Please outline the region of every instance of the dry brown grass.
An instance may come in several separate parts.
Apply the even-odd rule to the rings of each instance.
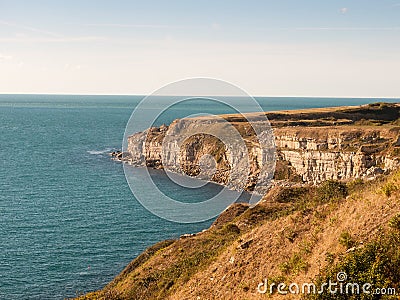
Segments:
[[[307,213],[300,211],[256,227],[245,234],[222,254],[219,259],[203,271],[198,273],[170,299],[235,299],[265,299],[266,295],[259,295],[256,290],[257,286],[265,277],[272,278],[278,278],[287,282],[311,282],[327,265],[337,261],[340,256],[344,255],[347,249],[338,242],[342,232],[349,232],[355,240],[356,245],[374,240],[378,233],[387,228],[388,220],[400,211],[399,192],[387,197],[378,191],[377,186],[381,186],[390,182],[395,182],[400,175],[398,174],[381,183],[367,184],[360,192],[355,192],[344,201],[326,204],[311,210]],[[250,247],[244,250],[240,248],[241,242],[252,240]],[[229,263],[234,256],[234,264]],[[289,263],[289,268],[281,268]],[[290,263],[298,265],[290,267]],[[272,297],[282,297],[280,294]]]
[[[267,295],[262,295],[257,292],[257,286],[265,277],[279,281],[304,283],[311,281],[329,265],[338,262],[339,258],[345,255],[347,248],[338,241],[344,232],[348,232],[356,247],[373,240],[388,228],[389,221],[400,212],[400,173],[380,178],[373,182],[356,184],[352,186],[350,195],[345,199],[336,199],[320,205],[315,200],[298,204],[295,197],[286,203],[279,203],[273,200],[283,191],[273,191],[257,206],[248,209],[246,205],[234,205],[223,214],[208,231],[158,247],[134,266],[129,267],[102,291],[88,295],[87,299],[251,299],[265,299]],[[382,187],[390,183],[398,187],[389,196],[382,192]],[[315,192],[305,189],[302,195],[296,195],[304,201],[307,196],[315,197]],[[272,298],[282,296],[272,295]]]

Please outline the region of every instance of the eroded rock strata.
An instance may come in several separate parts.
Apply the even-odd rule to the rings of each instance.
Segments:
[[[329,179],[344,179],[371,177],[396,168],[400,165],[400,139],[399,104],[378,103],[356,107],[347,107],[276,112],[266,113],[273,130],[274,141],[276,146],[276,166],[274,182],[279,184],[280,180],[307,183],[316,183]],[[153,127],[143,132],[135,133],[128,138],[128,147],[122,158],[131,164],[159,168],[164,167],[173,172],[184,173],[191,176],[198,176],[202,170],[213,170],[203,176],[221,184],[226,184],[232,188],[252,190],[260,176],[260,170],[273,160],[261,147],[255,132],[243,116],[237,115],[223,115],[222,117],[238,131],[246,147],[239,155],[234,151],[238,146],[230,147],[213,135],[196,133],[200,123],[204,122],[204,117],[173,121],[169,126]],[[207,155],[212,157],[216,163],[213,169],[201,168],[202,158]],[[232,169],[248,172],[247,180],[244,184],[240,179],[232,178]],[[179,144],[167,137],[178,136],[182,133],[194,133]],[[224,122],[210,120],[214,131],[223,131],[226,125]],[[248,164],[244,163],[246,157]]]

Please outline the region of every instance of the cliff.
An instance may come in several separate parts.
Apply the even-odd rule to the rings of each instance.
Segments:
[[[346,107],[276,112],[266,113],[273,130],[276,147],[276,160],[275,184],[279,184],[279,180],[288,180],[306,183],[316,183],[331,179],[344,179],[370,177],[397,168],[400,164],[399,155],[400,138],[399,114],[400,105],[381,103],[356,107]],[[168,126],[157,128],[151,128],[146,131],[137,133],[128,138],[128,147],[123,160],[132,164],[159,168],[164,167],[171,171],[197,177],[201,170],[201,158],[210,154],[216,162],[216,170],[210,176],[213,181],[227,185],[235,189],[243,188],[252,191],[259,176],[260,171],[268,160],[262,150],[254,131],[242,115],[222,115],[223,118],[237,129],[246,146],[241,155],[233,154],[221,140],[210,134],[194,134],[178,145],[176,141],[170,141],[167,137],[176,136],[184,132],[195,132],[199,125],[204,122],[204,118],[177,120]],[[245,168],[242,161],[248,152],[249,164],[248,180],[244,185],[240,179],[230,178],[231,169]],[[227,124],[218,120],[209,119],[214,132],[223,131]]]

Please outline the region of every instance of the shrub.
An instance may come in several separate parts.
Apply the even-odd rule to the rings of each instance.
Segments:
[[[330,264],[332,264],[333,263],[335,258],[335,254],[331,253],[332,252],[327,252],[325,256],[325,261],[329,263]]]
[[[324,182],[317,188],[317,200],[322,203],[325,203],[334,200],[343,198],[347,196],[347,189],[345,184],[338,181],[332,180],[328,180]]]
[[[231,234],[229,233],[238,234],[240,233],[240,229],[239,228],[236,224],[232,223],[227,223],[229,224],[224,225],[222,231],[222,233]]]
[[[279,194],[276,199],[276,201],[280,203],[284,203],[295,202],[301,200],[301,198],[307,195],[308,191],[308,189],[304,187],[286,187],[288,188],[283,188],[283,189]]]
[[[391,182],[390,182],[386,183],[386,184],[382,186],[381,191],[385,196],[390,197],[394,191],[395,192],[397,190],[397,186]]]
[[[349,232],[345,231],[346,232],[342,232],[339,238],[339,243],[344,246],[348,249],[354,246],[355,244],[355,242]]]
[[[395,229],[400,230],[400,213],[392,217],[389,221],[389,226]]]
[[[282,273],[288,274],[293,273],[293,274],[297,274],[301,271],[307,271],[309,266],[309,264],[304,260],[303,256],[299,253],[294,253],[290,258],[289,260],[279,265],[279,267]]]

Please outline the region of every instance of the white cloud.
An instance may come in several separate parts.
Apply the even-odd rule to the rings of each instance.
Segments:
[[[348,8],[344,7],[340,9],[340,11],[342,14],[346,14],[348,12]]]

